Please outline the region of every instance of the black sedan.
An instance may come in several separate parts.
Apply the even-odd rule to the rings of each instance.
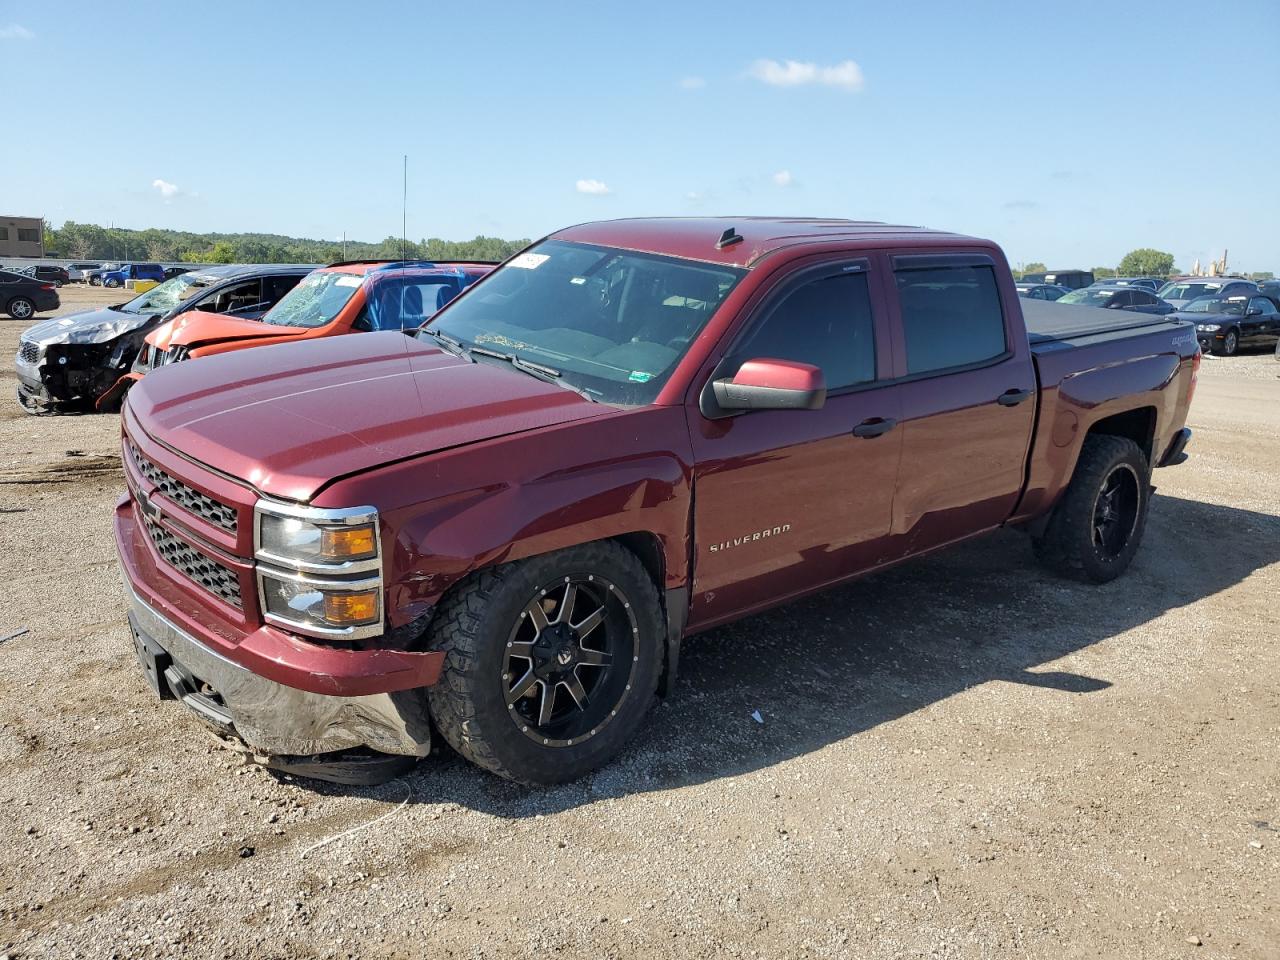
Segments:
[[[1280,309],[1271,297],[1262,295],[1220,299],[1207,297],[1195,300],[1178,311],[1173,316],[1194,322],[1202,351],[1224,356],[1233,356],[1243,346],[1268,346],[1280,339]]]
[[[120,395],[113,388],[128,373],[147,334],[162,322],[193,309],[257,320],[315,267],[308,265],[238,265],[203,268],[178,275],[127,302],[37,323],[22,333],[15,363],[18,403],[29,413],[44,413],[97,403],[103,411],[118,406]]]
[[[0,310],[16,320],[28,320],[38,312],[56,310],[61,304],[54,282],[39,280],[29,275],[8,270],[0,270]]]
[[[1147,290],[1137,287],[1129,286],[1107,285],[1109,286],[1095,286],[1072,291],[1059,299],[1058,303],[1082,305],[1111,309],[1121,309],[1149,314],[1164,315],[1174,312],[1174,307]]]

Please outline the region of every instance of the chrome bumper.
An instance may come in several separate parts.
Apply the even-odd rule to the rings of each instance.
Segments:
[[[269,755],[315,755],[364,746],[383,753],[424,758],[430,751],[430,737],[425,700],[418,691],[351,697],[337,697],[303,691],[263,678],[206,646],[155,610],[126,584],[126,597],[130,605],[129,621],[137,642],[146,641],[172,661],[172,670],[157,679],[161,693],[170,692],[205,720],[241,738],[252,750]]]

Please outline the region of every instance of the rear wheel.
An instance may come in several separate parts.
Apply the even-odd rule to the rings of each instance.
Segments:
[[[9,301],[7,308],[7,312],[11,318],[18,320],[26,320],[35,314],[35,307],[34,302],[25,297],[15,297]]]
[[[102,282],[100,278],[95,276],[88,279],[89,285],[94,286],[101,286]]]
[[[663,627],[656,587],[636,557],[618,544],[602,541],[481,571],[455,589],[436,614],[429,645],[446,653],[441,681],[427,691],[431,715],[444,739],[465,758],[505,778],[528,784],[549,784],[574,780],[611,759],[633,735],[654,698],[662,661]]]
[[[121,286],[121,280],[114,278],[110,278],[104,281],[104,285],[109,288],[115,288]]]
[[[1133,559],[1144,531],[1150,493],[1150,469],[1142,450],[1131,439],[1104,435],[1086,436],[1072,480],[1052,513],[1043,534],[1032,539],[1036,557],[1049,568],[1065,576],[1100,583],[1110,581],[1121,574]]]

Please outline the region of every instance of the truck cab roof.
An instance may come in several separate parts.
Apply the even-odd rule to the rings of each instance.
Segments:
[[[698,218],[643,218],[600,221],[576,225],[552,234],[550,238],[749,268],[775,252],[803,245],[836,241],[879,248],[927,243],[931,245],[990,245],[989,241],[930,228],[841,219],[762,217],[702,217]]]

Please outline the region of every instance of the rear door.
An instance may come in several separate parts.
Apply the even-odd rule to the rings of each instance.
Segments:
[[[1021,494],[1037,398],[1033,364],[1016,297],[997,281],[1003,269],[984,253],[931,254],[894,255],[890,259],[890,303],[899,333],[896,361],[901,376],[902,460],[894,503],[892,556],[905,556],[999,525],[1011,514]]]
[[[901,443],[897,390],[883,382],[891,370],[891,336],[886,323],[882,279],[867,257],[830,260],[791,273],[774,286],[731,338],[713,378],[731,377],[745,360],[769,358],[806,362],[822,368],[829,393],[819,410],[756,410],[717,420],[704,417],[695,402],[688,410],[694,454],[694,585],[690,610],[690,626],[706,626],[876,565],[886,546]],[[870,422],[879,423],[876,436],[854,436],[855,427]]]

